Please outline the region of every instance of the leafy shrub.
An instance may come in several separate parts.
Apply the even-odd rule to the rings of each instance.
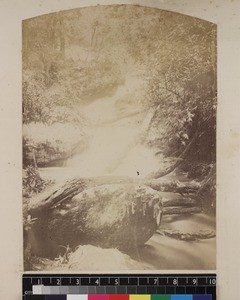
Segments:
[[[34,194],[40,193],[42,191],[52,182],[50,181],[46,181],[41,178],[38,170],[37,167],[30,165],[25,168],[25,174],[23,178],[23,196],[28,198],[32,196]]]

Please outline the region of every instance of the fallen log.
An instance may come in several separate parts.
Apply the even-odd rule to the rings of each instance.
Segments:
[[[138,184],[142,186],[146,186],[150,187],[154,190],[164,192],[183,193],[190,193],[197,192],[200,186],[200,184],[194,181],[182,184],[177,181],[171,181],[167,179],[148,180],[144,179],[139,180],[127,177],[117,176],[101,176],[103,177],[81,178],[76,178],[68,181],[62,185],[56,185],[50,188],[39,194],[32,197],[29,202],[28,209],[28,213],[33,216],[42,210],[46,210],[54,208],[62,203],[70,200],[76,195],[84,190],[95,187],[107,184]]]
[[[165,179],[159,178],[161,179],[156,179],[146,180],[145,179],[144,184],[151,187],[152,189],[163,192],[172,192],[182,194],[186,194],[195,193],[200,189],[201,185],[201,184],[195,181],[180,183],[179,181],[173,180]]]
[[[178,230],[164,229],[158,229],[156,232],[161,235],[167,236],[176,239],[186,241],[194,241],[202,239],[208,239],[212,238],[216,236],[216,232],[212,230],[202,230],[198,232],[193,232],[185,233]]]
[[[163,210],[163,215],[173,215],[186,214],[190,214],[201,213],[202,212],[202,208],[198,207],[181,207],[178,206],[174,207],[164,207]]]
[[[28,206],[28,213],[33,216],[37,214],[43,210],[47,210],[52,209],[58,206],[62,203],[71,200],[74,196],[87,189],[107,184],[116,184],[133,183],[137,181],[127,177],[115,176],[117,177],[111,176],[101,176],[103,177],[83,178],[76,178],[68,180],[65,184],[57,184],[47,189],[43,192],[39,194],[33,196],[30,200]]]
[[[75,179],[73,180],[68,181],[63,185],[56,185],[50,188],[45,190],[43,193],[35,195],[35,196],[31,198],[28,204],[28,213],[32,216],[36,216],[39,212],[47,210],[54,208],[58,206],[63,202],[73,198],[76,195],[82,191],[86,188],[88,183],[89,183],[89,180],[83,179]]]
[[[195,199],[185,198],[181,198],[171,199],[163,198],[162,201],[163,207],[192,207],[197,206],[197,201]]]

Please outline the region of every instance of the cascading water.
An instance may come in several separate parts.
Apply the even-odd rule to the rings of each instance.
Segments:
[[[148,111],[143,111],[139,100],[142,94],[142,81],[135,75],[129,74],[126,78],[125,84],[119,87],[115,94],[111,97],[102,98],[97,100],[82,108],[82,111],[90,124],[88,129],[89,145],[87,149],[82,153],[76,155],[67,161],[67,166],[72,168],[73,172],[82,177],[88,177],[106,175],[117,175],[135,177],[141,178],[145,176],[149,173],[159,168],[159,161],[155,156],[153,150],[143,144],[141,139],[142,133],[142,124]],[[134,97],[133,100],[128,98]]]

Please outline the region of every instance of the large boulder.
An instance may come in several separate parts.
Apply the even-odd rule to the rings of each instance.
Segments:
[[[45,210],[37,216],[37,220],[29,233],[33,254],[44,257],[55,257],[60,251],[60,245],[64,246],[69,245],[73,250],[76,246],[89,244],[105,248],[116,248],[124,251],[136,247],[145,243],[154,233],[159,225],[161,214],[161,198],[158,192],[146,186],[131,183],[127,184],[108,184],[87,188],[67,201],[62,201],[52,209]]]

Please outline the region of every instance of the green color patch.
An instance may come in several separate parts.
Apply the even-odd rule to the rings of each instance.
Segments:
[[[171,295],[151,295],[151,300],[171,300]]]

